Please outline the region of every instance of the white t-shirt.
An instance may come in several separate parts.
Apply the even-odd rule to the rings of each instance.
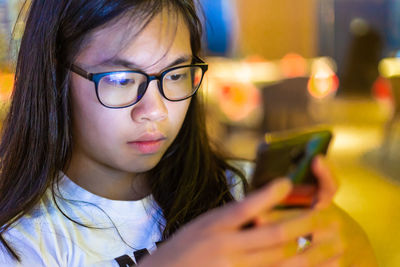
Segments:
[[[32,213],[24,216],[6,232],[3,236],[22,258],[20,263],[11,258],[4,248],[0,249],[0,266],[116,266],[130,266],[122,263],[125,262],[133,265],[137,258],[148,253],[152,253],[156,248],[156,242],[161,241],[162,231],[160,227],[164,221],[159,208],[151,196],[137,201],[120,201],[107,199],[89,192],[76,184],[64,175],[60,181],[56,193],[55,200],[49,188]],[[232,175],[227,174],[228,182],[234,186],[231,191],[235,198],[239,199],[243,197],[243,190],[238,178]],[[251,164],[243,164],[242,169],[249,175]],[[77,222],[94,227],[88,228],[80,225],[68,219],[66,215]]]

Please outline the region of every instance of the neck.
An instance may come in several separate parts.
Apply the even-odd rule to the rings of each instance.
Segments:
[[[93,162],[84,162],[78,158],[73,156],[68,167],[65,172],[68,177],[77,184],[88,191],[102,197],[114,200],[139,200],[149,195],[150,191],[146,183],[146,179],[145,174],[131,173],[113,169],[109,166],[97,164]]]

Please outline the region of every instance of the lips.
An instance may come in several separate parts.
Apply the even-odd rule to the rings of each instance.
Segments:
[[[153,154],[158,152],[166,138],[163,134],[159,133],[146,133],[138,138],[137,140],[127,142],[129,146],[130,146],[134,149],[144,154]]]

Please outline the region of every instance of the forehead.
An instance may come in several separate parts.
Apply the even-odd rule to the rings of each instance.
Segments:
[[[147,69],[157,65],[162,67],[163,63],[168,64],[169,61],[173,61],[176,57],[191,55],[190,38],[190,34],[187,26],[182,17],[176,13],[168,12],[161,12],[152,19],[144,28],[140,26],[135,26],[132,20],[126,16],[113,23],[95,31],[87,38],[86,45],[79,53],[76,61],[87,67],[97,67],[114,58],[119,58],[131,62],[142,69]]]

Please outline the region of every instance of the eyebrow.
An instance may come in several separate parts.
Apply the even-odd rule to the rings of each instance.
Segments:
[[[120,58],[116,57],[118,58],[114,58],[103,61],[97,65],[102,66],[120,66],[131,69],[140,69],[140,68],[136,63],[128,61],[124,59]],[[179,57],[171,63],[164,68],[169,68],[183,63],[188,61],[192,61],[194,56],[190,55],[185,55]]]

